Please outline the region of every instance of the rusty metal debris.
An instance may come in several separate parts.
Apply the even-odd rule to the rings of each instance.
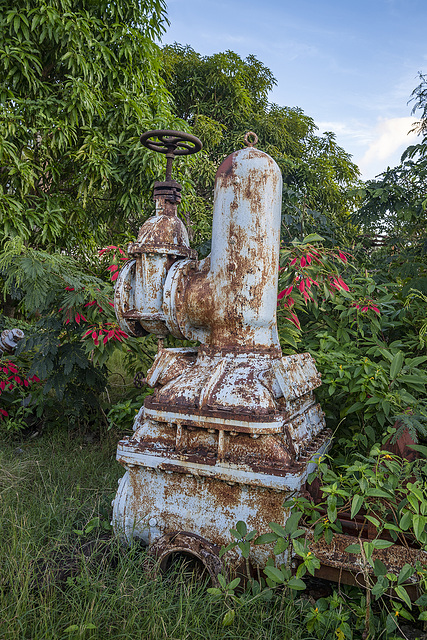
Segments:
[[[346,534],[339,534],[335,533],[329,545],[322,539],[315,541],[312,531],[307,531],[307,538],[310,550],[319,560],[321,564],[320,568],[315,571],[315,576],[344,584],[356,585],[365,588],[365,572],[371,576],[375,575],[372,567],[368,565],[364,568],[362,558],[357,554],[348,553],[345,550],[349,545],[363,543],[364,539]],[[372,555],[373,560],[382,560],[388,571],[397,575],[405,564],[415,566],[418,560],[423,566],[427,566],[427,552],[420,549],[394,544],[386,549],[375,549]],[[413,584],[406,587],[412,600],[416,599],[419,595],[417,591],[417,576],[413,576],[410,580]]]
[[[13,329],[5,330],[1,333],[0,338],[0,355],[3,353],[11,353],[17,348],[18,342],[24,338],[24,332],[19,329],[15,328]]]
[[[212,253],[201,262],[189,245],[187,231],[176,214],[178,188],[168,172],[166,181],[155,187],[156,214],[142,225],[136,242],[129,246],[130,258],[117,279],[114,305],[120,326],[130,335],[141,336],[149,332],[161,339],[169,333],[178,338],[201,342],[199,347],[166,349],[161,345],[145,382],[155,390],[136,416],[133,436],[118,443],[117,458],[127,471],[120,483],[113,510],[113,525],[125,541],[141,538],[163,562],[175,552],[185,552],[203,561],[212,580],[221,567],[217,549],[231,541],[230,530],[239,519],[263,534],[272,520],[284,525],[290,513],[282,503],[291,496],[303,492],[308,473],[314,468],[314,460],[327,449],[331,436],[313,392],[322,382],[310,354],[299,354],[283,357],[278,338],[276,316],[281,216],[282,181],[280,169],[271,157],[252,146],[258,139],[251,131],[246,136],[249,146],[231,154],[221,163],[216,176],[213,218]],[[155,131],[142,135],[143,144],[167,154],[170,169],[174,155],[194,152],[199,145],[191,141],[191,152],[186,145],[190,137],[177,131]],[[267,545],[254,546],[249,559],[253,566],[264,567],[271,552]],[[242,561],[238,546],[229,566],[236,569]]]

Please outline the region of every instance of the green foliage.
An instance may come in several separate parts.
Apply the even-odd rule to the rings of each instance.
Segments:
[[[162,34],[166,20],[164,0],[122,0],[116,3],[84,1],[77,5],[69,0],[18,0],[12,4],[4,0],[0,4],[0,64],[2,83],[0,87],[0,165],[0,214],[2,238],[18,237],[38,248],[55,245],[84,255],[86,247],[92,248],[109,241],[111,234],[129,234],[128,225],[141,218],[141,203],[150,195],[151,185],[159,172],[161,160],[141,147],[138,136],[146,129],[172,128],[176,121],[171,113],[168,96],[159,73],[160,64],[159,49],[152,41]]]
[[[209,240],[211,196],[216,169],[225,156],[243,146],[245,132],[255,131],[259,139],[258,147],[272,156],[277,162],[282,172],[284,183],[283,203],[284,229],[290,240],[297,234],[301,239],[320,223],[328,236],[338,235],[359,196],[348,194],[348,190],[358,184],[359,171],[345,151],[336,144],[334,133],[329,132],[318,137],[314,121],[299,108],[282,107],[268,102],[268,94],[276,82],[270,70],[252,55],[244,59],[230,51],[203,57],[190,47],[176,44],[165,46],[162,51],[162,75],[172,96],[177,115],[189,123],[203,142],[204,150],[186,164],[191,173],[196,195],[186,213],[190,216],[194,234],[194,243],[198,248]]]

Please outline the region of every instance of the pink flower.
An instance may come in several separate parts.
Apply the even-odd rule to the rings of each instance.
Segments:
[[[307,260],[307,262],[310,266],[312,259],[312,258],[311,254],[307,254],[306,258]]]
[[[300,262],[301,267],[305,267],[306,263],[306,259],[303,255]]]
[[[347,262],[347,258],[345,254],[343,252],[339,251],[338,253],[339,257],[343,262]]]
[[[290,266],[294,266],[297,261],[297,258],[295,258],[290,262]]]
[[[116,273],[114,273],[111,277],[111,281],[113,282],[117,279],[119,274],[118,273],[117,271]]]
[[[380,311],[379,311],[378,307],[374,306],[370,307],[379,315],[380,315]]]

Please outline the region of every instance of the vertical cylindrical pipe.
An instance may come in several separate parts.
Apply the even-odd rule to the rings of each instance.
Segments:
[[[210,326],[210,334],[206,341],[208,346],[222,348],[229,346],[242,347],[250,350],[280,348],[277,334],[276,315],[280,238],[282,179],[279,167],[270,156],[254,148],[249,147],[233,153],[225,159],[219,168],[216,176],[210,270],[206,276],[195,274],[193,284],[188,287],[187,311],[195,326]]]

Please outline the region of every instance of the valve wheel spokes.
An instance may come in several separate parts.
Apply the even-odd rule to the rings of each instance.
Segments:
[[[172,156],[185,155],[196,153],[202,149],[202,142],[195,136],[180,131],[168,130],[152,130],[141,135],[140,140],[143,145],[149,149],[154,151]]]

